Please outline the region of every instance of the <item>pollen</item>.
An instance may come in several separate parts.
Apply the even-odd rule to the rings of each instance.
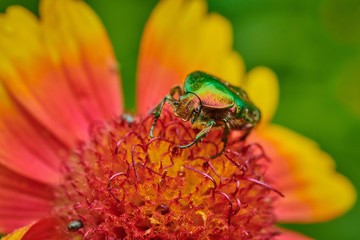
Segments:
[[[269,192],[275,190],[265,183],[263,164],[267,158],[258,144],[248,144],[230,136],[226,152],[214,159],[210,158],[221,150],[221,131],[213,131],[201,142],[189,148],[181,149],[179,145],[189,143],[198,131],[190,124],[181,121],[171,112],[164,109],[164,113],[157,123],[154,132],[154,138],[149,137],[150,128],[153,121],[151,117],[142,118],[129,116],[116,119],[106,124],[94,124],[91,131],[91,141],[81,144],[64,167],[64,181],[58,193],[54,215],[61,216],[61,224],[58,230],[66,233],[70,239],[80,238],[87,239],[268,239],[277,234],[272,206],[275,196]],[[73,226],[75,221],[77,227],[69,230],[69,224]]]

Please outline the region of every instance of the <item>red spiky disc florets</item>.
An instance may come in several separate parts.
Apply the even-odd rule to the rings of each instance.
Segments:
[[[230,140],[226,152],[215,159],[209,158],[218,152],[221,146],[221,131],[214,131],[201,143],[190,148],[180,149],[177,144],[191,140],[196,133],[192,126],[179,121],[170,111],[159,120],[155,130],[155,138],[150,139],[149,134],[152,119],[149,117],[142,120],[127,121],[119,118],[106,126],[101,126],[94,131],[92,140],[78,149],[65,169],[65,180],[58,194],[58,201],[54,214],[61,216],[63,223],[60,230],[67,231],[70,237],[79,235],[86,239],[267,239],[276,234],[271,204],[273,199],[269,195],[270,187],[262,182],[262,168],[259,163],[264,156],[256,144],[246,145],[242,142]],[[68,225],[75,222],[80,227],[68,230]]]

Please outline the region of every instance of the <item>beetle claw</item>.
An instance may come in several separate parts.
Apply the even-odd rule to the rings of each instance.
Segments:
[[[215,155],[209,157],[212,159],[214,159],[222,155],[224,151],[221,151],[221,152]]]
[[[178,145],[177,146],[182,149],[187,148],[191,146],[197,142],[195,141],[193,141],[193,142],[189,144],[184,146]]]
[[[154,138],[153,133],[154,126],[151,127],[150,136],[152,138]]]
[[[150,136],[152,138],[154,138],[153,133],[153,131],[155,127],[156,123],[158,119],[159,118],[154,118],[155,120],[152,126],[151,125]]]

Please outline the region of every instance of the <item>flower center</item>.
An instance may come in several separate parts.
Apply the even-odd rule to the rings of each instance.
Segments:
[[[154,131],[154,139],[149,137],[152,118],[123,118],[114,120],[106,126],[98,126],[92,135],[92,140],[80,147],[65,167],[65,179],[57,198],[58,199],[54,214],[61,217],[63,222],[62,231],[66,231],[70,238],[81,236],[85,239],[225,239],[266,239],[277,233],[274,225],[275,219],[272,212],[272,198],[269,194],[271,187],[262,182],[262,162],[265,158],[260,146],[253,144],[247,145],[231,136],[225,153],[214,159],[210,158],[222,149],[221,131],[214,130],[203,141],[191,147],[182,149],[177,146],[191,141],[197,132],[190,124],[181,122],[171,112],[164,110],[163,116],[158,121]]]

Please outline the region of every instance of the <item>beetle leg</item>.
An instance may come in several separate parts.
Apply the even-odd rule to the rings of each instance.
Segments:
[[[154,121],[151,128],[150,133],[150,137],[153,138],[153,131],[157,121],[159,118],[163,109],[164,104],[167,103],[173,107],[174,109],[178,103],[178,102],[174,97],[170,95],[166,95],[164,99],[160,101],[160,102],[154,109],[151,113],[154,115]]]
[[[245,126],[243,130],[244,130],[244,134],[245,135],[241,136],[240,141],[242,141],[246,139],[246,138],[250,133],[254,126],[253,124],[249,124],[245,125]]]
[[[196,143],[203,138],[207,136],[207,134],[211,131],[212,127],[216,124],[215,123],[214,121],[210,121],[209,123],[202,131],[198,133],[194,140],[194,141],[187,145],[183,146],[178,146],[183,149],[184,148],[190,147],[191,146]]]
[[[180,94],[179,95],[179,96],[183,95],[183,90],[181,85],[177,85],[171,89],[170,92],[170,96],[172,96],[172,98],[175,94],[176,93]]]
[[[228,136],[230,133],[230,127],[229,123],[225,120],[224,119],[225,125],[223,131],[222,139],[223,145],[223,147],[221,151],[217,154],[213,156],[210,157],[213,159],[221,155],[222,155],[225,150],[228,140]]]

